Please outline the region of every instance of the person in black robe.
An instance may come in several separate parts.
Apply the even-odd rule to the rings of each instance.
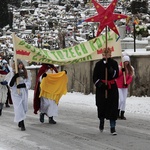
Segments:
[[[102,54],[103,58],[95,64],[93,75],[93,83],[95,84],[96,88],[96,102],[98,117],[100,121],[100,123],[99,128],[101,132],[103,132],[105,119],[110,120],[110,131],[112,135],[117,135],[115,127],[116,127],[116,123],[118,112],[118,100],[119,102],[118,90],[116,82],[116,78],[117,78],[119,74],[118,62],[111,58],[111,48],[105,48],[102,50]]]

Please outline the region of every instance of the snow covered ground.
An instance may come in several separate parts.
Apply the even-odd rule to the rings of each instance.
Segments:
[[[55,117],[57,123],[56,125],[52,125],[48,123],[48,119],[49,118],[45,117],[45,123],[40,123],[39,119],[39,115],[33,114],[33,90],[29,90],[29,109],[26,120],[25,119],[26,130],[25,132],[21,132],[16,123],[13,122],[14,114],[13,107],[7,108],[4,107],[3,114],[0,118],[1,129],[0,144],[0,150],[24,150],[28,149],[33,150],[71,150],[123,150],[145,150],[149,149],[149,144],[150,134],[149,130],[150,126],[150,121],[149,117],[150,111],[150,97],[136,97],[132,96],[127,98],[126,111],[127,121],[121,120],[117,120],[117,131],[118,135],[114,137],[110,135],[109,127],[109,123],[107,120],[105,124],[105,129],[103,133],[100,133],[98,128],[99,122],[97,116],[96,108],[95,103],[95,95],[93,94],[85,95],[81,93],[76,92],[68,93],[61,98],[59,105],[59,113],[58,117]]]
[[[96,109],[95,102],[95,95],[93,94],[85,95],[81,93],[75,92],[71,93],[68,93],[61,98],[59,105],[64,102],[71,107],[77,106],[82,108],[84,107],[88,107],[95,110]],[[140,97],[130,96],[132,97],[128,97],[126,103],[126,112],[138,115],[138,114],[143,115],[150,115],[150,97]],[[30,90],[29,93],[29,99],[32,99],[33,95],[33,90]],[[74,105],[72,105],[73,103]]]

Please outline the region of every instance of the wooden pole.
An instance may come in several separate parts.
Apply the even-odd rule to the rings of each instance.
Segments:
[[[133,23],[133,29],[134,41],[134,52],[136,52],[136,40],[135,27],[135,23]]]
[[[16,51],[15,38],[15,33],[13,31],[12,35],[13,43],[14,55],[15,69],[15,73],[18,73],[18,67],[17,62]],[[18,77],[16,81],[16,82],[18,86],[19,82]],[[20,94],[20,90],[18,88],[17,90],[18,94]]]
[[[126,78],[125,71],[123,71],[123,74],[124,84],[126,84]],[[122,57],[121,55],[122,64],[122,68],[125,69],[124,64]]]
[[[107,26],[105,27],[106,33],[105,31],[106,37],[105,35],[106,39],[105,37],[106,41],[106,52],[105,50],[106,63],[107,65],[107,57],[108,53],[107,49],[108,49],[107,36]],[[108,75],[108,71],[106,66],[105,71],[105,85],[107,86]],[[109,97],[108,96],[108,92],[106,88],[105,90],[105,98]]]

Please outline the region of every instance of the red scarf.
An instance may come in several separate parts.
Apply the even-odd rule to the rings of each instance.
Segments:
[[[4,75],[8,74],[6,71],[2,70],[0,70],[0,74]]]

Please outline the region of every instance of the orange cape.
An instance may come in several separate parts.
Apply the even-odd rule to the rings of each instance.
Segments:
[[[61,97],[67,93],[67,88],[68,78],[65,72],[66,71],[64,71],[54,74],[47,74],[47,76],[43,78],[40,85],[41,90],[40,92],[40,96],[38,97],[43,97],[53,100],[58,104]]]

